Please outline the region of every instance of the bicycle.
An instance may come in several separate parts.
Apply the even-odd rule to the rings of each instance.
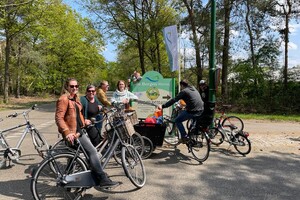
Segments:
[[[200,116],[196,116],[192,118],[191,125],[188,129],[188,137],[186,142],[185,140],[185,143],[188,149],[188,152],[192,154],[196,161],[203,162],[208,159],[210,150],[210,140],[208,134],[208,125],[207,123],[203,123],[201,119],[201,114]],[[179,143],[180,145],[180,135],[175,123],[171,118],[167,117],[164,118],[164,123],[165,123],[172,128],[168,128],[172,130],[177,129],[173,132],[177,133],[173,135],[173,139],[171,143],[170,141],[172,140],[168,140],[169,144],[173,145],[176,147]],[[172,131],[171,134],[173,133]]]
[[[79,199],[88,188],[95,186],[98,184],[95,178],[89,169],[88,161],[88,157],[81,145],[77,140],[78,144],[76,149],[64,146],[60,149],[59,147],[50,149],[47,158],[43,160],[39,167],[32,173],[31,190],[35,199],[55,198],[53,197],[65,199],[69,198],[70,199]],[[117,148],[120,143],[122,147],[121,154],[122,166],[126,175],[135,186],[139,188],[143,187],[146,181],[146,174],[143,162],[136,149],[131,145],[126,142],[131,132],[132,131],[127,129],[125,120],[115,118],[118,114],[116,109],[112,108],[104,114],[108,117],[109,126],[112,128],[107,133],[107,137],[102,140],[99,146],[99,152],[104,152],[100,159],[103,169],[105,169],[109,161],[113,155],[116,148]],[[80,168],[80,170],[76,169],[77,164]],[[58,168],[62,165],[62,169]],[[71,168],[75,169],[72,172]]]
[[[6,166],[7,168],[6,163],[8,159],[8,166],[10,166],[12,160],[13,161],[18,162],[21,155],[21,151],[20,147],[28,133],[29,134],[31,135],[32,141],[34,147],[37,151],[39,155],[43,158],[46,156],[44,154],[49,148],[48,144],[45,138],[35,127],[30,121],[29,118],[29,113],[33,110],[37,109],[37,105],[35,104],[29,109],[25,111],[18,113],[17,112],[9,115],[8,114],[7,118],[14,118],[22,114],[25,120],[25,123],[0,131],[0,159],[3,157],[3,160],[0,160],[0,169],[1,168],[5,168]],[[22,134],[15,147],[11,147],[8,142],[4,133],[17,129],[25,126],[25,128]]]
[[[238,130],[238,127],[234,125],[230,125],[230,124],[226,126],[226,130],[222,125],[220,120],[218,121],[217,122],[217,127],[215,128],[210,129],[209,136],[212,144],[217,145],[217,146],[221,144],[225,141],[229,143],[229,148],[232,144],[237,151],[237,152],[244,156],[250,153],[251,149],[251,143],[249,139],[248,140],[249,134],[249,133],[242,130]]]

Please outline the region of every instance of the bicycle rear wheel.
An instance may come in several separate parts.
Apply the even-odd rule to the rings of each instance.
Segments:
[[[232,130],[236,133],[243,130],[244,126],[244,124],[242,120],[238,117],[234,116],[229,116],[225,118],[222,122],[222,127],[226,130],[227,130],[231,131]]]
[[[234,147],[241,155],[245,155],[250,153],[251,149],[251,144],[250,140],[244,135],[239,133],[234,136],[235,137],[235,141],[233,143]]]
[[[204,132],[200,131],[199,130],[198,134],[194,134],[190,135],[190,140],[187,144],[195,159],[200,162],[204,162],[209,157],[210,147],[210,143],[208,138]]]
[[[65,188],[64,185],[65,185],[64,180],[64,175],[87,170],[87,166],[85,162],[81,159],[77,158],[72,162],[72,166],[70,167],[70,163],[74,158],[74,154],[57,154],[52,157],[45,159],[35,171],[32,178],[30,188],[31,186],[31,191],[35,200],[46,199],[57,199],[68,200],[79,199],[82,195],[86,188]],[[71,170],[67,174],[66,169],[71,168]]]
[[[165,121],[166,127],[166,132],[164,138],[164,142],[165,142],[170,145],[174,145],[175,146],[179,144],[179,132],[175,124],[176,123],[171,122],[170,119],[166,119]],[[166,116],[165,118],[167,118]]]
[[[34,146],[35,146],[35,148],[41,157],[44,158],[46,153],[46,150],[50,149],[49,148],[49,146],[44,136],[40,133],[39,132],[38,130],[34,128],[31,133]]]
[[[154,147],[152,142],[148,137],[144,136],[142,136],[144,141],[144,151],[142,155],[142,159],[144,159],[149,158],[154,150]]]
[[[134,185],[138,188],[142,188],[144,185],[146,181],[146,174],[143,162],[140,156],[135,148],[131,145],[127,145],[122,147],[122,165],[126,175]]]

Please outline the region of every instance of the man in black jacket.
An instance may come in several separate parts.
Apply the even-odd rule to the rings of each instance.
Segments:
[[[182,142],[184,143],[186,142],[186,138],[188,137],[185,129],[182,123],[183,122],[194,117],[195,115],[199,116],[203,112],[204,106],[204,104],[198,91],[194,86],[189,85],[189,83],[185,80],[181,80],[180,83],[181,91],[177,94],[178,95],[164,104],[157,107],[160,109],[165,108],[166,108],[172,105],[176,102],[182,99],[186,104],[185,110],[178,115],[175,119],[175,123],[181,135]]]

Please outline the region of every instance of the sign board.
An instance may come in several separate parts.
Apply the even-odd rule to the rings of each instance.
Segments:
[[[146,103],[163,104],[169,100],[169,99],[174,97],[175,86],[175,82],[174,78],[165,78],[159,73],[155,71],[149,71],[143,75],[141,81],[131,84],[130,88],[133,93],[138,96],[139,100],[143,101]],[[146,118],[154,115],[155,109],[156,107],[152,105],[134,102],[132,104],[133,109],[135,109],[139,118]],[[170,115],[172,111],[172,107],[164,108],[164,114]]]

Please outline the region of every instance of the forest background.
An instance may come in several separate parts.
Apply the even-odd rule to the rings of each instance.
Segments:
[[[127,80],[135,69],[143,74],[148,71],[153,70],[160,72],[164,77],[178,77],[178,70],[171,73],[162,34],[162,29],[167,26],[177,24],[181,35],[190,41],[189,48],[182,46],[180,50],[182,59],[181,66],[181,78],[188,78],[194,86],[202,79],[208,80],[211,19],[211,1],[189,0],[176,1],[172,0],[86,0],[76,1],[89,15],[83,16],[61,0],[2,0],[0,4],[0,93],[3,97],[2,103],[7,104],[11,95],[17,98],[24,96],[42,96],[59,95],[66,77],[74,77],[78,79],[81,85],[81,92],[84,92],[85,86],[90,83],[99,85],[100,80],[107,79],[112,85],[111,91],[115,89],[114,85],[120,79]],[[233,105],[236,111],[245,113],[300,114],[300,63],[289,67],[288,47],[290,34],[290,22],[299,23],[300,11],[300,2],[296,0],[216,0],[217,7],[216,14],[216,64],[221,70],[216,97],[217,104],[222,103],[229,103]],[[116,61],[106,61],[103,54],[108,37],[115,44],[117,53]],[[192,47],[193,54],[185,52]],[[284,63],[280,62],[280,57],[284,57]]]

